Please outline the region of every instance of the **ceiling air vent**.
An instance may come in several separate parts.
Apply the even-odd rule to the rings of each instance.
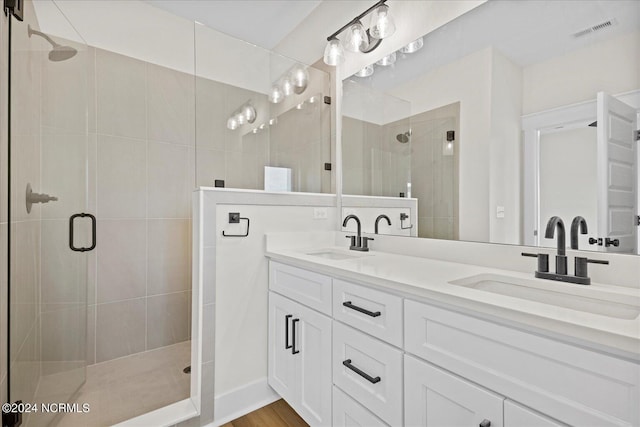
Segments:
[[[603,22],[585,29],[577,32],[572,35],[577,38],[588,35],[597,31],[605,30],[605,29],[613,27],[616,23],[615,19],[610,19],[610,20]]]

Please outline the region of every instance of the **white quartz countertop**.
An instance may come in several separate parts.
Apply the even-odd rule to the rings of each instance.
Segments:
[[[355,253],[342,247],[317,246],[296,249],[267,245],[266,255],[273,260],[330,275],[337,278],[354,281],[401,294],[407,298],[420,301],[440,303],[448,307],[522,329],[561,339],[569,342],[634,360],[640,361],[640,317],[625,319],[582,311],[452,284],[450,282],[482,274],[500,275],[532,281],[537,287],[580,297],[589,298],[604,294],[608,300],[636,306],[640,305],[640,289],[636,289],[595,283],[586,286],[533,278],[533,273],[527,274],[520,272],[376,251],[372,250],[362,257],[337,260],[322,258],[309,253],[328,250],[350,254]]]

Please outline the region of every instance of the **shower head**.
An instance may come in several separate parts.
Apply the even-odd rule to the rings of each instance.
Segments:
[[[76,55],[77,51],[75,48],[68,46],[61,45],[55,42],[52,38],[45,34],[39,31],[32,29],[30,25],[28,27],[28,36],[30,37],[34,34],[39,36],[45,39],[52,45],[52,49],[49,53],[48,57],[50,61],[58,62],[66,60]]]
[[[396,136],[397,141],[401,143],[405,143],[409,142],[411,134],[411,132],[410,130],[404,133],[401,133]]]

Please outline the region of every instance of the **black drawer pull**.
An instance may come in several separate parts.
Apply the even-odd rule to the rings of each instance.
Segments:
[[[293,316],[291,315],[286,315],[285,318],[285,349],[289,349],[293,347],[291,346],[293,345],[289,344],[289,319]]]
[[[484,419],[479,425],[479,427],[490,427],[491,425],[491,421],[486,419]]]
[[[292,354],[296,354],[300,353],[300,351],[296,349],[296,326],[300,319],[293,319],[292,322]]]
[[[353,305],[351,301],[345,301],[344,303],[343,301],[343,306],[365,314],[372,317],[378,317],[382,314],[381,313],[380,311],[373,312],[357,306]]]
[[[351,359],[346,359],[348,360],[342,361],[343,365],[354,372],[367,380],[372,383],[375,384],[381,381],[381,379],[379,376],[375,377],[372,377],[358,368],[352,365],[351,363]]]

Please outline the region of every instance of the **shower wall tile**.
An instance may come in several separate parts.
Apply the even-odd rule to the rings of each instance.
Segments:
[[[148,149],[147,194],[148,206],[147,214],[149,218],[188,218],[190,214],[191,191],[193,190],[193,178],[189,176],[189,147],[163,143],[148,142]]]
[[[147,87],[146,91],[148,111],[148,125],[147,136],[150,140],[177,144],[194,145],[194,77],[187,74],[152,64],[147,64]]]
[[[41,204],[32,205],[31,213],[27,213],[25,203],[25,192],[28,184],[31,184],[33,191],[39,192],[40,180],[40,165],[41,153],[40,136],[37,134],[12,134],[13,141],[11,155],[12,172],[11,193],[11,217],[13,221],[23,221],[34,220],[40,218],[41,208]]]
[[[146,243],[147,237],[146,220],[98,220],[98,234],[97,238],[100,243],[97,249],[97,300],[98,304],[146,296],[146,270],[147,248]]]
[[[42,183],[39,188],[35,187],[33,191],[45,193],[59,198],[57,201],[52,201],[42,207],[42,219],[68,219],[72,214],[85,211],[87,204],[87,180],[88,170],[86,161],[88,153],[87,134],[79,133],[74,133],[52,128],[44,128],[41,139],[42,155],[43,160],[41,169]]]
[[[97,133],[135,138],[146,138],[147,134],[146,74],[146,64],[142,61],[100,49],[96,49],[97,132]]]
[[[88,365],[96,364],[95,344],[96,346],[96,305],[93,304],[88,306],[87,311],[87,329],[86,352],[86,360]]]
[[[92,80],[90,64],[93,60],[91,52],[79,47],[78,54],[71,60],[54,62],[46,60],[42,62],[42,75],[41,114],[42,126],[64,130],[71,132],[86,132],[89,124],[87,116]]]
[[[69,364],[75,361],[83,360],[86,356],[86,344],[87,312],[87,307],[82,303],[68,303],[64,304],[49,304],[42,307],[41,317],[42,321],[41,359],[48,375],[69,369]]]
[[[97,174],[97,212],[100,218],[146,218],[146,187],[147,149],[145,141],[104,135],[98,135]]]
[[[149,219],[147,223],[148,231],[147,249],[148,253],[147,270],[147,296],[163,294],[191,289],[191,278],[190,231],[189,220],[179,219]]]
[[[210,150],[197,147],[197,159],[194,153],[190,151],[189,155],[189,159],[195,159],[196,165],[196,169],[195,173],[196,179],[196,187],[201,186],[206,186],[213,187],[216,179],[225,179],[225,152],[222,150]]]
[[[221,83],[199,77],[196,77],[195,83],[197,96],[195,97],[196,107],[196,118],[195,123],[196,135],[196,139],[198,150],[202,149],[215,150],[225,150],[225,139],[226,135],[229,131],[226,126],[226,120],[229,112],[223,102],[225,93],[225,85]]]
[[[96,328],[96,359],[97,363],[131,354],[140,352],[145,350],[145,322],[146,302],[145,298],[136,299],[97,305]]]
[[[154,296],[147,299],[147,349],[152,349],[178,343],[189,339],[189,308],[191,304],[189,297],[190,292],[180,292],[178,293]]]
[[[42,245],[41,244],[42,303],[47,304],[81,302],[86,301],[87,295],[87,258],[86,254],[70,251],[68,244],[68,220],[46,220],[41,223]],[[86,219],[76,219],[75,223],[74,244],[78,246],[89,246],[90,222]]]

